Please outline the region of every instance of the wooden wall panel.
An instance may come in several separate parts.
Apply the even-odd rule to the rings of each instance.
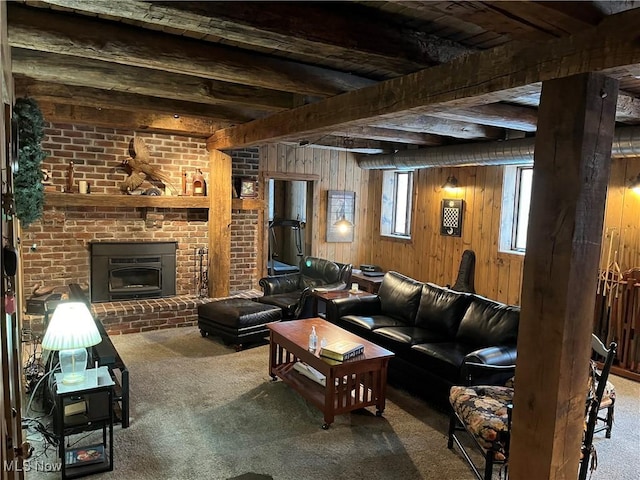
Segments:
[[[260,168],[262,172],[274,172],[286,174],[294,178],[296,174],[304,175],[314,174],[321,179],[315,183],[313,194],[313,218],[308,219],[307,229],[311,229],[312,248],[307,254],[352,264],[357,266],[368,261],[366,254],[368,247],[369,230],[368,213],[368,195],[366,191],[369,185],[370,172],[359,168],[352,154],[337,150],[315,149],[311,147],[299,147],[280,144],[273,144],[262,147]],[[355,191],[356,196],[355,233],[353,242],[345,243],[326,243],[327,191],[333,190]]]
[[[321,178],[314,192],[314,216],[313,221],[312,254],[354,264],[371,263],[379,265],[385,270],[395,270],[420,280],[444,285],[455,283],[463,250],[470,249],[476,253],[475,289],[479,294],[511,304],[520,304],[524,255],[498,252],[503,177],[504,167],[471,167],[423,169],[415,172],[414,187],[414,204],[411,241],[383,238],[379,235],[382,171],[361,171],[350,154],[345,161],[344,151],[269,145],[261,150],[261,168],[268,171],[279,171],[291,173],[314,173]],[[605,229],[616,228],[614,250],[618,251],[619,262],[622,270],[640,266],[640,197],[628,188],[630,181],[640,173],[640,161],[636,159],[613,159],[605,219]],[[345,182],[345,166],[347,170],[346,189],[356,191],[355,242],[345,244],[326,244],[326,190],[342,189]],[[462,237],[442,237],[439,230],[441,202],[445,198],[464,199]],[[461,187],[458,193],[447,193],[441,188],[447,177],[454,173]]]
[[[606,206],[603,245],[603,253],[600,264],[601,269],[608,267],[607,262],[610,235],[613,235],[612,250],[611,258],[609,263],[617,262],[621,270],[625,271],[634,268],[640,268],[640,195],[629,189],[629,184],[640,174],[640,159],[617,159],[612,161],[612,167]]]

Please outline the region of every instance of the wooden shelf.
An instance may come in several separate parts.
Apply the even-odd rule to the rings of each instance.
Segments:
[[[177,196],[157,196],[135,195],[117,195],[85,194],[45,192],[45,205],[62,207],[77,206],[125,207],[147,207],[170,208],[209,208],[209,197]]]
[[[244,198],[246,199],[238,198],[233,198],[232,201],[232,209],[237,210],[260,210],[264,208],[264,203],[262,200],[255,198]]]
[[[208,209],[210,205],[210,197],[182,196],[160,196],[126,195],[83,194],[71,193],[45,192],[45,205],[59,207],[134,207],[181,208],[201,208]],[[259,199],[243,199],[237,198],[232,200],[232,210],[260,210],[264,208],[264,202]]]

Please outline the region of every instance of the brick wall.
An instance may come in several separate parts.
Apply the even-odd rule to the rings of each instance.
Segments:
[[[22,262],[25,297],[29,297],[36,284],[60,288],[70,283],[89,284],[89,242],[96,240],[133,241],[177,241],[177,295],[195,294],[194,283],[198,261],[195,250],[208,245],[207,211],[200,209],[106,207],[45,207],[44,217],[22,232]],[[181,191],[182,171],[188,171],[189,184],[196,168],[201,168],[208,180],[209,155],[203,139],[57,123],[46,125],[43,147],[49,154],[42,166],[49,171],[55,191],[62,191],[68,178],[69,162],[73,162],[74,184],[81,180],[90,182],[92,194],[121,194],[119,186],[128,174],[118,167],[129,154],[129,142],[134,135],[142,137],[149,149],[152,163],[168,176],[177,191]],[[232,262],[231,291],[250,289],[256,285],[257,225],[258,211],[238,211],[233,211],[231,236],[232,248]],[[258,151],[248,149],[232,152],[234,175],[258,177]],[[153,186],[146,182],[140,187],[144,189]]]
[[[256,277],[258,267],[257,263],[258,253],[258,211],[252,210],[232,210],[231,243],[231,274],[230,283],[238,290],[255,288],[257,281]],[[234,178],[252,178],[257,179],[259,166],[259,154],[258,149],[240,149],[232,152],[233,165],[232,172]]]

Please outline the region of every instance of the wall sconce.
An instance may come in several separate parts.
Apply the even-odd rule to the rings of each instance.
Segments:
[[[640,195],[640,172],[637,177],[633,180],[632,181],[629,188],[633,190],[636,193]]]
[[[448,177],[446,181],[442,186],[443,189],[450,192],[456,191],[459,188],[458,183],[458,179],[454,176],[452,175]]]

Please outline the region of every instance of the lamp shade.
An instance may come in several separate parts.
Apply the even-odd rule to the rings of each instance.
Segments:
[[[86,304],[79,302],[65,302],[58,305],[54,311],[42,341],[42,348],[50,350],[63,350],[89,347],[100,343],[102,339],[94,320]]]

